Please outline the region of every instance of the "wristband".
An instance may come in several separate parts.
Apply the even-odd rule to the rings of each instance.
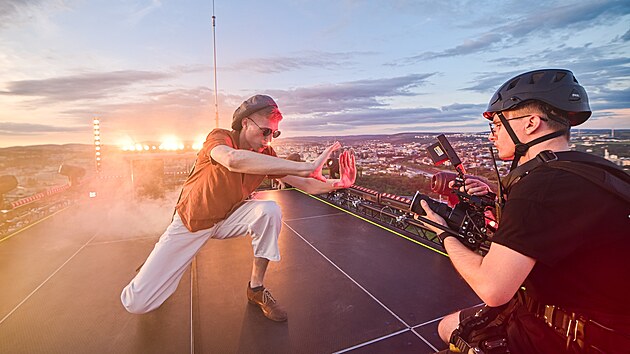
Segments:
[[[443,244],[445,239],[448,237],[454,237],[450,233],[446,231],[442,231],[442,232],[436,234],[441,243]]]

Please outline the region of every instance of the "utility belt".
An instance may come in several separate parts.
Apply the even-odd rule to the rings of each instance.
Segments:
[[[624,352],[630,350],[630,336],[600,323],[583,315],[574,312],[568,311],[556,306],[543,304],[527,294],[522,288],[517,294],[519,303],[525,307],[527,311],[533,314],[540,319],[562,337],[566,338],[566,343],[567,349],[575,345],[579,347],[581,351],[589,353],[604,353],[619,352],[620,348]]]
[[[510,353],[507,341],[506,324],[516,304],[514,300],[506,304],[498,307],[490,307],[486,305],[462,310],[460,322],[458,326],[453,332],[450,339],[449,353],[503,354]]]

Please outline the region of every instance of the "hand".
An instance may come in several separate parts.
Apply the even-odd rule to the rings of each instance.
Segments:
[[[312,164],[313,164],[313,171],[306,177],[316,179],[323,182],[326,182],[326,178],[322,174],[322,169],[324,165],[328,159],[331,153],[339,149],[341,145],[337,140],[334,144],[325,149],[323,153],[319,156],[315,160]]]
[[[471,178],[466,178],[463,187],[460,187],[460,191],[466,193],[470,195],[482,196],[487,194],[491,191],[489,186],[485,183],[477,179]],[[449,182],[449,187],[453,189],[454,181]]]
[[[355,156],[353,151],[344,151],[339,158],[340,176],[339,181],[334,183],[332,187],[339,188],[347,188],[354,184],[356,179],[356,171]]]
[[[431,209],[428,204],[425,200],[421,200],[420,202],[421,206],[425,212],[426,214],[426,218],[444,226],[448,226],[445,220]],[[426,227],[437,234],[438,234],[445,231],[429,224],[425,224]]]

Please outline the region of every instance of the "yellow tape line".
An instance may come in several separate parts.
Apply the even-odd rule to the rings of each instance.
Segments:
[[[0,238],[0,242],[2,242],[36,225],[57,214],[75,205],[73,204],[56,212],[45,217],[32,223],[25,227],[1,239]]]
[[[336,205],[315,196],[308,193],[297,188],[292,188],[298,191],[317,200],[335,208],[345,212],[380,228],[412,242],[431,250],[444,256],[448,257],[448,254],[425,244],[395,231],[381,225],[363,217],[340,207]]]

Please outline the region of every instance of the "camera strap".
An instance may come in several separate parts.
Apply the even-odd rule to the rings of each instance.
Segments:
[[[546,150],[538,154],[535,158],[516,168],[509,173],[502,181],[506,195],[509,194],[511,188],[521,179],[538,167],[543,166],[559,169],[575,174],[593,183],[628,202],[630,202],[630,176],[619,167],[606,159],[585,153],[574,151],[563,152],[557,154],[550,150]]]

